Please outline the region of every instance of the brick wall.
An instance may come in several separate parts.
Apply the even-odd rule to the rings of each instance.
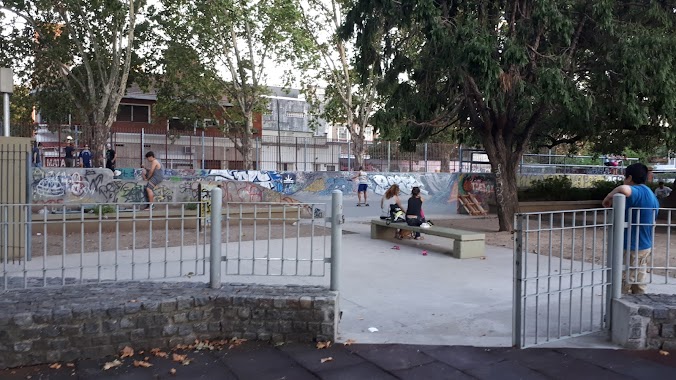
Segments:
[[[648,295],[624,295],[621,299],[613,301],[612,329],[612,341],[630,349],[653,349],[676,350],[676,295],[659,294],[659,295],[650,294]]]
[[[34,289],[6,292],[0,301],[0,368],[73,360],[81,358],[100,358],[117,353],[124,346],[148,350],[155,347],[167,349],[180,344],[193,343],[196,339],[237,338],[278,342],[294,341],[299,342],[334,340],[337,323],[337,295],[323,288],[306,286],[272,286],[228,284],[217,290],[208,288],[202,283],[128,282],[92,285],[76,285],[59,288]]]

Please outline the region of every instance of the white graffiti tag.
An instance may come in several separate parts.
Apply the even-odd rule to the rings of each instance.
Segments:
[[[35,195],[41,197],[50,198],[61,197],[65,196],[67,192],[77,197],[81,197],[92,194],[93,192],[88,182],[81,174],[77,173],[68,174],[64,172],[48,172],[35,186]]]
[[[246,182],[252,182],[268,189],[273,189],[276,187],[273,179],[268,172],[253,170],[211,170],[208,177],[213,177],[215,181],[232,180]]]
[[[404,194],[410,194],[413,187],[417,187],[421,188],[421,194],[427,195],[429,192],[422,188],[425,186],[417,180],[414,176],[398,175],[385,175],[377,174],[371,176],[371,178],[375,184],[374,188],[374,192],[381,195],[385,193],[390,186],[396,184],[400,187],[400,191]]]

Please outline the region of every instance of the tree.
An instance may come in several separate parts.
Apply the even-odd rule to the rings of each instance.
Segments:
[[[82,1],[68,0],[53,1],[49,0],[4,0],[0,8],[20,17],[25,23],[13,26],[24,30],[10,35],[25,37],[13,41],[27,47],[31,55],[28,70],[33,88],[37,93],[54,91],[46,98],[54,98],[54,94],[65,93],[68,98],[61,101],[71,103],[79,121],[88,131],[95,157],[102,161],[105,143],[117,114],[117,108],[126,90],[134,51],[137,14],[143,5],[143,1],[131,0],[122,1],[90,0],[84,7]]]
[[[352,5],[352,0],[307,0],[303,9],[304,29],[311,40],[314,54],[307,57],[316,61],[305,62],[304,71],[304,88],[309,89],[308,94],[314,106],[313,111],[321,118],[331,123],[344,126],[350,134],[355,167],[363,167],[363,158],[366,153],[365,133],[378,103],[378,98],[376,88],[380,81],[378,68],[372,67],[366,73],[363,81],[354,69],[354,58],[353,53],[354,39],[345,40],[338,35],[344,20],[343,9]],[[314,92],[320,82],[326,83],[325,94],[320,97]],[[312,76],[307,75],[307,71],[316,73]]]
[[[549,1],[407,0],[388,2],[373,0],[358,0],[348,14],[344,33],[346,37],[357,35],[359,58],[363,65],[377,65],[380,50],[394,62],[384,74],[386,81],[383,92],[388,98],[388,109],[397,111],[399,118],[438,127],[447,125],[457,119],[457,128],[465,134],[476,136],[488,154],[495,175],[500,231],[512,230],[513,216],[518,210],[516,174],[520,157],[531,144],[545,140],[582,140],[605,134],[620,136],[616,141],[628,143],[627,137],[642,134],[663,135],[671,132],[676,109],[676,92],[672,84],[676,73],[673,6],[660,2],[627,2],[617,1],[592,2],[573,0]],[[408,41],[404,48],[391,48],[393,40]]]
[[[222,80],[225,84],[224,94],[233,107],[221,107],[227,123],[227,131],[237,150],[241,155],[244,169],[253,169],[253,152],[254,112],[267,109],[267,100],[262,96],[268,93],[265,70],[268,65],[286,63],[297,59],[306,40],[301,32],[299,7],[296,0],[215,0],[206,2],[183,0],[163,0],[163,8],[157,20],[170,41],[181,41],[199,54],[203,63],[210,71],[222,73]]]

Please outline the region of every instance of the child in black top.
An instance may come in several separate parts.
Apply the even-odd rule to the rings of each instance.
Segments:
[[[420,187],[413,187],[411,192],[411,196],[408,201],[408,205],[406,215],[406,220],[408,225],[413,226],[419,226],[426,221],[423,216],[422,205],[423,201],[420,195]],[[419,232],[415,232],[415,240],[422,240],[423,238]]]

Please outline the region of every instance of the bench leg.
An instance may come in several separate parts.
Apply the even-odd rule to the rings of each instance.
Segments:
[[[382,239],[387,237],[387,231],[391,229],[388,227],[375,224],[371,224],[371,238],[374,239]]]
[[[458,240],[454,240],[452,256],[459,259],[473,258],[480,257],[485,255],[485,241],[483,240],[466,241]]]

